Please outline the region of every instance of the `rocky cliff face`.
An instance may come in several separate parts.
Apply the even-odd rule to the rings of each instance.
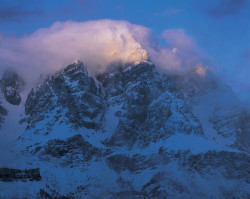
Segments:
[[[32,184],[28,182],[21,184],[15,184],[0,183],[0,196],[38,198],[205,198],[250,198],[250,181],[249,142],[242,138],[248,136],[248,114],[231,109],[227,112],[225,108],[215,109],[210,116],[210,123],[216,133],[234,141],[224,145],[212,140],[208,140],[205,133],[207,128],[193,111],[192,100],[197,96],[203,96],[217,89],[219,85],[200,79],[205,83],[198,85],[194,80],[187,83],[180,83],[181,79],[164,74],[159,74],[152,63],[143,62],[133,66],[120,66],[104,74],[100,74],[96,77],[89,75],[82,63],[78,61],[48,78],[40,85],[29,93],[25,105],[25,115],[21,121],[21,125],[27,127],[24,133],[19,137],[15,149],[18,155],[11,167],[17,167],[40,168],[41,181]],[[22,185],[24,191],[20,194],[8,191]]]
[[[24,86],[24,82],[18,75],[18,74],[12,71],[5,71],[1,80],[0,81],[0,86],[5,98],[10,104],[15,105],[19,105],[21,101],[21,97],[20,93],[22,90]]]
[[[89,76],[82,63],[74,64],[68,66],[63,70],[48,79],[40,86],[29,93],[25,106],[25,112],[28,116],[25,120],[28,124],[27,129],[34,128],[38,122],[41,122],[47,120],[45,125],[42,125],[42,129],[36,129],[47,135],[56,123],[64,123],[68,124],[73,128],[85,127],[89,129],[96,129],[100,128],[101,123],[105,109],[105,104],[103,98],[103,94],[101,86],[93,78]]]
[[[0,80],[0,130],[2,125],[3,124],[8,113],[8,111],[6,105],[3,104],[3,101],[7,101],[9,104],[17,106],[21,103],[21,97],[20,93],[23,89],[24,85],[24,81],[18,76],[18,74],[12,71],[5,71],[2,76]]]
[[[125,143],[131,146],[137,142],[142,145],[147,145],[152,142],[156,142],[161,139],[165,139],[177,131],[181,133],[194,134],[202,134],[202,129],[196,117],[192,114],[190,109],[185,102],[183,97],[174,88],[174,84],[173,80],[167,77],[161,77],[159,73],[156,70],[154,65],[149,63],[142,63],[131,68],[98,77],[104,88],[106,101],[109,107],[121,105],[121,109],[116,114],[119,120],[115,133],[110,140],[110,144],[115,145],[123,144]]]
[[[215,108],[213,112],[213,113],[210,118],[210,120],[213,124],[214,127],[220,135],[221,135],[229,141],[228,143],[233,147],[237,148],[240,150],[245,151],[249,153],[250,151],[250,144],[249,140],[250,136],[249,130],[250,124],[250,115],[249,111],[240,106],[225,106],[227,107]]]

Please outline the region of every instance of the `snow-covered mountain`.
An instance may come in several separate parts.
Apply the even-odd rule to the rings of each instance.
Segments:
[[[9,168],[0,169],[0,198],[250,198],[250,146],[249,135],[250,115],[246,109],[240,105],[230,88],[219,81],[215,75],[211,74],[209,78],[200,76],[194,71],[184,77],[159,73],[153,64],[149,62],[113,67],[107,72],[94,76],[89,74],[82,62],[77,61],[54,74],[30,91],[26,99],[22,97],[24,82],[16,73],[5,73],[1,81],[2,94],[0,100],[0,113],[1,137],[11,134],[8,138],[10,151],[3,151],[6,157],[0,166]],[[16,119],[10,122],[14,114]]]

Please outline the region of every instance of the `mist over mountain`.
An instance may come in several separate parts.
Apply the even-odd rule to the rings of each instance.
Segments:
[[[51,27],[39,29],[32,34],[21,38],[6,38],[0,44],[1,74],[5,69],[13,68],[18,71],[21,76],[27,80],[37,81],[41,74],[47,75],[56,71],[78,59],[83,61],[88,69],[89,73],[94,74],[105,72],[111,62],[133,63],[150,60],[154,63],[159,70],[176,74],[185,73],[196,68],[208,67],[206,63],[202,63],[206,58],[198,50],[193,39],[186,34],[183,29],[169,29],[163,32],[160,37],[167,42],[167,46],[161,46],[155,37],[148,28],[138,25],[132,24],[126,21],[106,20],[99,20],[95,21],[79,22],[70,21],[54,23]]]
[[[0,198],[250,198],[250,188],[250,148],[249,135],[250,113],[248,107],[240,101],[231,88],[216,74],[216,70],[210,65],[208,60],[195,45],[195,41],[181,29],[170,29],[163,32],[162,37],[167,43],[166,47],[158,44],[150,30],[142,26],[131,24],[125,21],[99,20],[100,21],[77,22],[71,21],[54,23],[51,27],[41,29],[30,35],[16,39],[11,38],[6,42],[0,44],[0,163]]]

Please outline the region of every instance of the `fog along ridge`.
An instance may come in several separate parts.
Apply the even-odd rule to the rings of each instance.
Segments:
[[[151,62],[144,62],[131,66],[120,65],[94,77],[89,74],[82,62],[78,61],[50,76],[36,88],[31,90],[24,104],[25,111],[20,118],[19,128],[24,130],[15,143],[8,164],[8,168],[29,169],[38,168],[40,178],[36,181],[13,179],[8,179],[12,183],[0,181],[0,197],[7,198],[142,198],[250,198],[250,170],[248,133],[249,113],[233,103],[208,103],[209,99],[215,96],[233,95],[230,89],[215,77],[211,78],[202,77],[194,71],[185,76],[159,74]],[[0,123],[8,119],[8,108],[3,105],[11,102],[3,91],[1,99],[4,103],[0,108]],[[16,89],[15,96],[22,92],[21,88],[12,83]],[[13,102],[10,108],[23,106]],[[202,112],[204,106],[209,108],[210,112]],[[232,107],[236,110],[233,115],[230,111]],[[20,86],[22,81],[18,81]]]

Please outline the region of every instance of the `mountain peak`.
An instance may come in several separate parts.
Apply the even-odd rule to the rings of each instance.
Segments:
[[[201,77],[197,80],[195,75],[185,78],[173,76],[169,74],[160,74],[152,62],[144,61],[136,64],[117,62],[110,63],[110,70],[95,77],[89,74],[83,63],[79,59],[56,73],[30,92],[25,103],[25,113],[19,127],[26,127],[19,138],[16,146],[11,150],[16,150],[19,158],[15,158],[11,164],[12,168],[18,167],[39,168],[41,179],[35,183],[37,188],[28,188],[29,195],[42,197],[45,195],[51,198],[60,198],[66,196],[73,198],[102,198],[105,192],[105,198],[178,198],[199,198],[201,194],[206,198],[227,198],[231,193],[230,183],[237,183],[237,198],[246,198],[248,182],[246,174],[249,170],[249,143],[242,138],[248,137],[249,117],[247,113],[241,118],[240,113],[230,107],[226,110],[214,110],[214,106],[206,103],[205,99],[220,87],[212,85]],[[7,117],[4,109],[0,106],[0,123]],[[0,194],[3,189],[8,189],[7,185],[0,182]],[[221,143],[220,136],[233,142]],[[210,194],[210,187],[217,190],[215,195]],[[192,103],[194,96],[203,102]],[[217,180],[219,175],[221,184],[214,185]],[[202,117],[196,110],[197,105],[202,113]],[[12,178],[14,186],[18,179]],[[205,183],[209,186],[204,187],[201,182]],[[235,129],[239,129],[238,136]],[[29,185],[23,184],[24,188]]]

